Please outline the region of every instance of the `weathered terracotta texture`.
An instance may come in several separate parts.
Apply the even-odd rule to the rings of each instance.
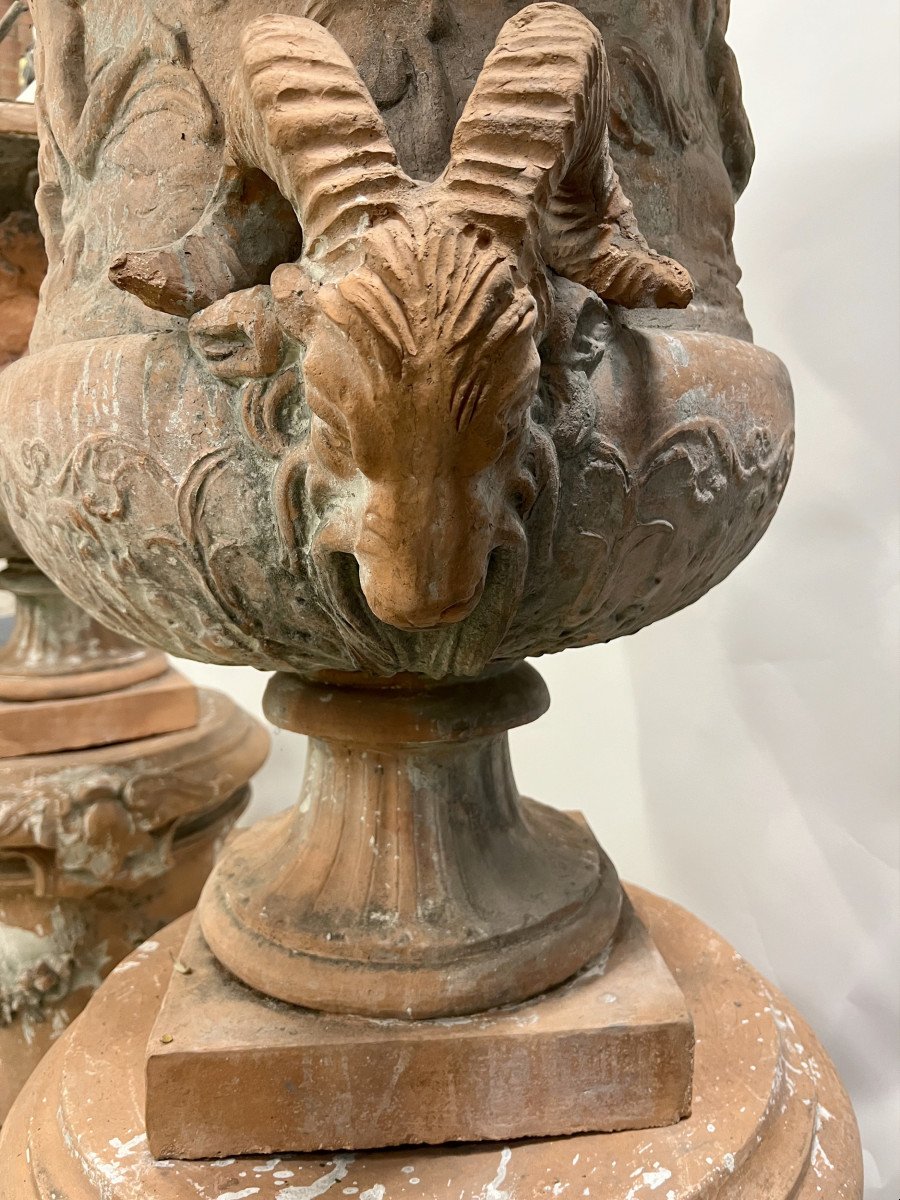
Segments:
[[[194,833],[173,839],[166,870],[122,889],[117,883],[88,894],[69,895],[52,891],[52,877],[47,890],[41,890],[21,856],[0,847],[2,875],[0,882],[0,1124],[41,1058],[85,1007],[97,987],[119,961],[163,926],[191,908],[203,886],[225,833],[247,804],[248,792],[242,789],[208,826],[199,825]]]
[[[0,650],[0,759],[80,749],[153,736],[196,726],[199,716],[198,691],[170,667],[164,655],[141,648],[118,634],[110,633],[61,594],[54,584],[27,562],[16,558],[0,574],[0,587],[16,595],[16,620],[10,638]]]
[[[55,753],[108,745],[195,727],[199,716],[198,690],[176,671],[168,670],[158,678],[97,696],[10,703],[0,701],[0,760],[23,755]]]
[[[96,696],[158,678],[170,668],[164,655],[147,650],[107,630],[73,604],[30,563],[13,560],[0,575],[0,587],[16,596],[16,620],[10,637],[0,649],[0,701],[44,701]]]
[[[784,999],[708,927],[672,904],[634,890],[634,904],[683,989],[697,1026],[694,1109],[689,1119],[667,1129],[434,1148],[407,1148],[375,1153],[245,1158],[200,1162],[155,1162],[148,1151],[143,1114],[145,1046],[186,933],[187,921],[177,924],[122,965],[100,992],[80,1022],[48,1056],[16,1106],[0,1138],[1,1200],[193,1200],[197,1197],[338,1197],[353,1194],[361,1200],[543,1200],[552,1195],[608,1200],[612,1197],[660,1197],[664,1200],[862,1200],[862,1165],[858,1133],[849,1102],[821,1045]],[[90,1104],[85,1104],[84,1083],[90,1070]],[[109,1029],[121,1029],[123,1037],[111,1040]],[[371,1096],[373,1105],[391,1097]]]
[[[325,1015],[283,1004],[262,1009],[257,995],[233,979],[212,956],[195,919],[178,959],[188,973],[175,972],[148,1043],[146,1123],[150,1149],[160,1159],[216,1158],[236,1154],[326,1150],[482,1140],[673,1125],[689,1114],[694,1050],[693,1024],[684,997],[627,899],[614,943],[574,980],[530,1002],[454,1020],[404,1021]]]
[[[753,153],[733,61],[724,41],[725,3],[586,2],[579,6],[604,37],[570,5],[283,2],[245,0],[166,6],[123,0],[113,21],[105,8],[36,0],[42,181],[38,199],[51,262],[32,348],[0,381],[0,472],[13,526],[36,560],[106,626],[193,657],[278,668],[477,675],[490,663],[626,635],[698,598],[745,556],[773,515],[791,464],[791,393],[783,366],[748,340],[730,245],[734,194],[745,183]],[[621,304],[684,304],[691,292],[686,272],[663,253],[684,264],[697,290],[685,311],[628,310]],[[112,276],[167,314],[114,287]]]
[[[616,871],[584,823],[519,795],[510,764],[507,730],[539,717],[549,703],[545,686],[534,669],[523,664],[483,678],[425,688],[412,679],[389,688],[331,683],[304,684],[291,675],[276,676],[266,692],[265,711],[276,724],[311,735],[304,782],[297,807],[244,832],[226,851],[199,905],[203,931],[215,954],[233,974],[268,995],[319,1010],[411,1019],[458,1015],[521,1001],[561,982],[608,948],[620,919],[621,891]]]
[[[201,692],[199,725],[175,733],[79,752],[14,757],[0,763],[0,1119],[43,1053],[85,1004],[100,981],[133,946],[194,905],[227,832],[247,805],[249,781],[266,756],[268,739],[261,727],[223,696]]]
[[[15,537],[73,599],[118,634],[190,656],[304,674],[274,715],[316,735],[304,796],[294,815],[244,837],[208,887],[200,912],[204,933],[223,963],[264,992],[323,1009],[433,1018],[532,995],[570,975],[610,943],[621,898],[613,869],[576,824],[517,797],[502,739],[504,728],[432,720],[442,687],[487,692],[524,657],[627,635],[697,599],[738,564],[768,526],[787,479],[792,453],[792,391],[783,365],[749,340],[731,247],[734,198],[746,182],[753,154],[735,65],[724,39],[728,0],[619,0],[527,5],[516,0],[281,0],[122,0],[116,7],[35,0],[42,180],[37,199],[50,262],[29,356],[0,375],[0,491]],[[349,735],[340,726],[361,684],[373,697]]]

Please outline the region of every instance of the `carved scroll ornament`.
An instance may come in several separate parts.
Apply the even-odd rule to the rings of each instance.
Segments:
[[[108,887],[131,891],[171,870],[176,852],[192,836],[215,829],[223,836],[245,806],[247,781],[264,757],[268,738],[259,726],[217,693],[202,694],[201,738],[191,730],[99,750],[7,760],[0,790],[0,865],[14,861],[28,865],[37,896],[86,897]]]

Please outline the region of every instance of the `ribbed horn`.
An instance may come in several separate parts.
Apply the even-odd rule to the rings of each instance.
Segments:
[[[337,255],[346,242],[389,211],[416,186],[400,168],[383,120],[363,81],[338,43],[322,26],[303,18],[265,14],[250,23],[242,36],[242,65],[235,80],[231,111],[231,142],[237,158],[269,175],[293,206],[304,230],[305,255],[321,258]]]
[[[516,253],[540,247],[546,263],[561,273],[593,288],[601,297],[626,305],[685,306],[693,296],[690,277],[683,267],[649,249],[636,224],[631,205],[623,193],[610,156],[608,135],[609,77],[603,40],[595,26],[573,7],[555,2],[529,5],[505,24],[484,66],[455,131],[450,162],[441,182],[460,210],[501,235]]]

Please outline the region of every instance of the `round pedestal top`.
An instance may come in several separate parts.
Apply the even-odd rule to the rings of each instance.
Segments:
[[[0,1196],[5,1200],[197,1200],[306,1200],[352,1196],[364,1200],[544,1200],[548,1197],[647,1200],[862,1200],[862,1167],[857,1130],[848,1099],[824,1051],[804,1022],[762,977],[701,921],[669,902],[634,889],[633,901],[684,991],[696,1022],[697,1046],[692,1117],[671,1128],[516,1143],[404,1148],[375,1153],[237,1159],[197,1162],[156,1162],[149,1156],[143,1125],[143,1076],[146,1042],[187,926],[179,921],[140,949],[116,970],[76,1027],[57,1043],[22,1095],[0,1137]]]

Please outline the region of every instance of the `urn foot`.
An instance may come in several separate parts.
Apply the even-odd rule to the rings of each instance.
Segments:
[[[150,1150],[161,1159],[195,1159],[254,1153],[294,1152],[493,1140],[672,1125],[689,1114],[694,1047],[693,1025],[683,994],[627,899],[612,947],[569,982],[527,1002],[451,1020],[399,1021],[320,1013],[263,998],[228,975],[211,954],[194,920],[148,1045],[146,1121]]]
[[[199,902],[202,933],[219,961],[243,982],[271,997],[313,1009],[372,1017],[419,1020],[463,1015],[525,1000],[561,983],[608,949],[619,921],[622,895],[615,869],[583,822],[520,796],[512,776],[507,729],[536,719],[547,708],[548,694],[537,672],[521,663],[469,681],[426,686],[414,680],[356,686],[345,681],[309,683],[289,674],[275,677],[266,695],[266,713],[275,724],[311,735],[302,798],[294,810],[245,832],[225,853]]]

